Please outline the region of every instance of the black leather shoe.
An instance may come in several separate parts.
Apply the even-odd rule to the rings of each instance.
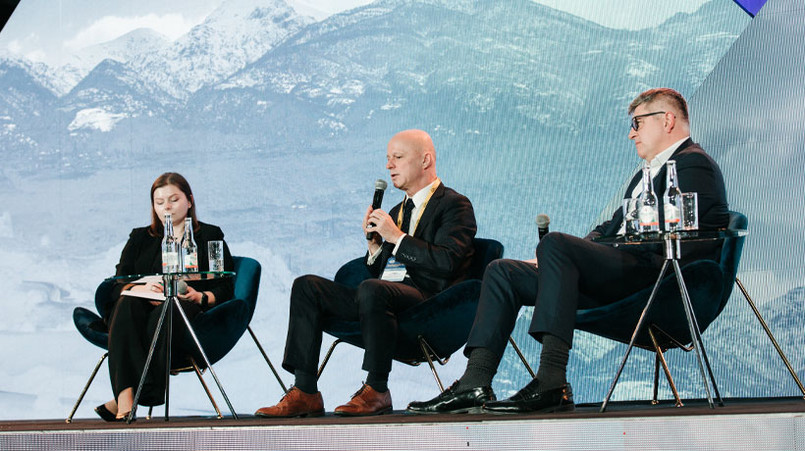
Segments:
[[[546,390],[542,390],[538,380],[534,379],[514,395],[506,400],[486,402],[483,407],[483,412],[496,413],[534,413],[538,412],[545,413],[565,411],[571,411],[575,409],[571,385],[567,383],[557,388]]]
[[[411,413],[418,414],[461,413],[481,413],[481,408],[485,402],[494,401],[496,398],[491,386],[476,387],[459,391],[455,391],[458,386],[458,380],[453,385],[433,399],[420,402],[416,401],[409,404],[406,410]]]
[[[116,414],[113,413],[106,408],[104,403],[100,405],[93,410],[105,421],[108,422],[126,422],[130,413],[123,414],[125,415],[121,418],[117,418]],[[132,422],[136,421],[136,417],[132,419]]]
[[[99,417],[105,421],[110,422],[116,422],[116,414],[113,413],[106,408],[105,404],[100,404],[102,405],[97,406],[94,410]]]

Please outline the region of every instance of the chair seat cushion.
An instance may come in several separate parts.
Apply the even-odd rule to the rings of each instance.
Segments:
[[[408,309],[398,315],[398,341],[394,359],[405,362],[420,361],[424,358],[418,341],[419,336],[424,337],[440,357],[447,357],[464,345],[469,334],[477,308],[481,285],[481,280],[474,279],[460,282],[426,301]],[[359,321],[349,321],[331,318],[324,323],[324,331],[350,344],[364,348]]]
[[[460,348],[465,344],[474,321],[481,289],[481,280],[473,279],[458,283],[421,304],[406,310],[399,315],[399,334],[397,350],[394,357],[400,360],[422,359],[422,355],[417,338],[421,336],[429,343],[440,357],[447,357]]]

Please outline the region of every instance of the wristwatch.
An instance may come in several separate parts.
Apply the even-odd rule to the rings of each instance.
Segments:
[[[209,304],[209,300],[208,296],[206,292],[202,292],[201,305],[202,310],[205,311],[208,309]]]

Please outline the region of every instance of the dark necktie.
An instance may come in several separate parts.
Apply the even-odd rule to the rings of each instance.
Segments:
[[[413,200],[410,198],[408,198],[404,205],[403,218],[401,226],[401,231],[407,234],[409,233],[410,224],[411,220],[412,212],[415,206]]]

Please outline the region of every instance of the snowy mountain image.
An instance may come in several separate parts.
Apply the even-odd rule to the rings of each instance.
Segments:
[[[386,142],[396,131],[419,127],[433,135],[440,179],[472,200],[479,224],[478,236],[502,241],[507,258],[532,258],[537,241],[536,214],[550,214],[551,229],[584,236],[635,169],[639,160],[629,139],[627,107],[636,94],[653,86],[670,86],[685,94],[702,121],[698,132],[736,191],[753,174],[719,139],[704,107],[695,103],[737,41],[755,22],[729,2],[712,0],[690,13],[679,12],[657,26],[637,30],[612,28],[527,0],[473,1],[381,0],[317,20],[298,13],[284,0],[225,0],[185,34],[171,41],[154,30],[140,29],[82,51],[70,65],[52,67],[11,56],[0,59],[0,269],[7,288],[1,298],[8,307],[0,326],[5,342],[0,358],[17,364],[3,366],[0,399],[35,418],[69,410],[101,352],[81,338],[71,322],[73,307],[93,308],[94,288],[113,272],[130,229],[149,222],[148,187],[162,171],[182,172],[192,185],[200,220],[220,225],[234,254],[256,258],[262,265],[260,296],[252,326],[275,365],[280,361],[285,340],[289,292],[294,277],[309,273],[332,277],[341,264],[366,252],[360,225],[376,179],[389,176],[384,168]],[[215,368],[238,412],[249,413],[280,398],[280,391],[251,340],[246,336]],[[786,321],[787,312],[801,311],[802,287],[797,274],[754,264],[748,278],[773,327],[787,330],[779,338],[787,351],[801,343],[802,317]],[[578,334],[571,355],[570,374],[577,402],[601,402],[624,347],[603,338]],[[740,379],[728,368],[778,367],[775,355],[760,345],[737,362],[721,351],[712,360],[727,396],[791,395],[789,386],[777,387],[772,376],[758,375],[758,387]],[[320,380],[328,411],[349,398],[362,380],[359,349],[340,346]],[[390,380],[396,410],[437,393],[428,370],[395,364]],[[616,393],[617,399],[646,399],[650,394],[652,354],[635,353]],[[704,335],[715,351],[728,348],[729,330],[752,320],[735,294],[726,310]],[[170,387],[173,414],[209,414],[210,408],[190,377],[178,376]],[[702,397],[692,356],[668,353],[683,395]],[[503,397],[524,384],[528,376],[515,356],[507,354],[493,388]],[[105,373],[100,373],[77,416],[93,416],[91,408],[111,397]],[[540,347],[524,333],[531,311],[524,310],[514,335],[534,365]],[[460,376],[465,362],[459,351],[440,372],[444,382]],[[751,234],[743,257],[752,262],[768,238]],[[403,198],[401,191],[388,190],[382,207],[389,209]],[[755,207],[731,195],[729,200],[747,213]],[[803,353],[790,355],[802,372]],[[53,355],[46,363],[32,355]]]
[[[312,18],[298,15],[288,4],[281,0],[258,2],[251,0],[228,0],[208,16],[206,20],[167,48],[154,52],[144,52],[131,61],[131,66],[143,75],[144,79],[159,86],[176,98],[185,98],[203,86],[212,84],[233,73],[262,56],[276,44],[313,22]]]

